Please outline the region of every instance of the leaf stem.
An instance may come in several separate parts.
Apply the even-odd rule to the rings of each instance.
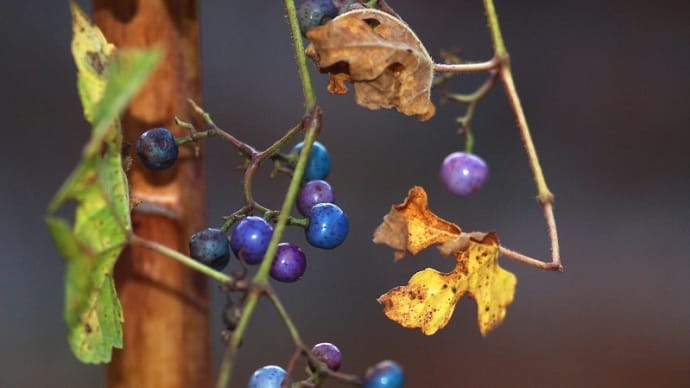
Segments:
[[[496,58],[492,58],[491,60],[483,62],[473,63],[451,64],[434,64],[434,71],[438,73],[465,73],[480,72],[492,70],[498,67],[500,63]]]
[[[529,257],[520,253],[507,248],[503,246],[499,246],[499,252],[504,256],[523,263],[542,269],[546,270],[563,272],[563,268],[562,265],[553,262],[549,263],[544,262],[540,260]]]
[[[553,212],[553,205],[554,197],[547,185],[531,135],[520,99],[516,88],[511,69],[509,55],[504,42],[493,0],[483,0],[492,41],[495,53],[495,60],[499,62],[498,71],[505,88],[508,99],[516,118],[522,139],[534,177],[538,192],[537,198],[543,209],[548,227],[552,253],[552,265],[562,269],[561,263],[557,229]]]
[[[223,273],[215,270],[177,251],[159,243],[145,239],[132,233],[128,237],[129,242],[130,244],[148,249],[175,260],[187,266],[204,274],[209,277],[214,279],[224,284],[229,284],[234,282],[235,279]]]

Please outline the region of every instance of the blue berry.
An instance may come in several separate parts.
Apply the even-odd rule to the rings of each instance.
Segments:
[[[365,376],[363,387],[366,388],[400,388],[404,387],[404,374],[402,368],[397,363],[387,360],[378,363],[373,367],[368,369]]]
[[[297,10],[297,15],[300,28],[303,35],[313,28],[324,23],[338,15],[338,10],[332,0],[304,0],[299,6]]]
[[[192,235],[189,245],[190,256],[195,259],[219,271],[223,270],[229,261],[230,253],[227,237],[225,233],[218,229],[208,228]]]
[[[258,369],[252,374],[247,387],[250,388],[280,388],[283,381],[286,377],[286,371],[281,367],[273,365],[269,365]]]
[[[305,230],[307,240],[312,246],[325,249],[332,249],[340,245],[345,239],[349,231],[349,222],[346,215],[337,205],[330,203],[321,203],[312,207],[311,212],[309,225]]]
[[[303,179],[306,181],[319,180],[323,180],[327,178],[330,172],[331,164],[330,156],[326,148],[320,142],[314,142],[306,166]],[[304,145],[302,141],[293,148],[292,153],[299,153]]]
[[[163,170],[172,166],[175,162],[178,156],[178,148],[176,144],[175,139],[171,132],[165,128],[154,128],[143,133],[138,139],[136,143],[136,152],[145,166],[150,169],[155,170]]]
[[[318,359],[326,364],[329,369],[335,371],[339,370],[342,362],[342,354],[338,347],[330,343],[325,342],[317,344],[311,349],[311,353]]]
[[[270,274],[271,277],[276,280],[287,283],[296,281],[303,275],[306,269],[306,257],[302,250],[296,245],[288,243],[280,243],[277,248],[276,255],[271,267]]]
[[[243,259],[248,264],[252,265],[260,263],[262,260],[272,237],[273,228],[267,221],[260,217],[254,216],[250,216],[243,219],[236,224],[233,230],[230,240],[230,246],[234,254],[239,258]]]
[[[333,203],[335,200],[333,191],[331,186],[328,182],[321,180],[314,180],[306,183],[301,189],[298,194],[297,201],[297,207],[300,213],[304,216],[309,216],[312,207],[317,204],[322,203]]]
[[[485,161],[476,155],[463,152],[454,152],[447,156],[442,163],[440,170],[440,176],[442,181],[451,193],[457,196],[467,196],[476,192],[482,188],[488,178],[489,172],[488,167]]]

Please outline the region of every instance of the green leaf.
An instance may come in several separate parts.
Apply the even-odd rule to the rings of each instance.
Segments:
[[[108,128],[124,109],[143,84],[157,64],[161,56],[159,50],[144,51],[136,50],[120,50],[110,64],[106,72],[106,85],[101,100],[94,108],[91,122],[93,126],[93,134],[85,150],[85,154],[93,154],[99,152],[100,145]]]
[[[78,86],[85,116],[93,127],[90,138],[82,154],[82,159],[49,204],[46,222],[57,248],[66,261],[64,318],[68,327],[68,341],[77,359],[87,363],[110,362],[113,347],[120,349],[123,345],[122,327],[123,317],[112,276],[113,267],[122,250],[126,246],[131,228],[129,189],[126,176],[122,167],[122,136],[118,117],[155,67],[160,55],[158,51],[114,51],[114,47],[107,42],[98,28],[93,25],[73,1],[71,5],[74,21],[74,34],[72,50],[78,70]],[[69,200],[77,201],[73,225],[54,214]]]
[[[113,347],[122,348],[123,343],[122,330],[122,310],[115,289],[111,273],[112,267],[126,241],[112,241],[112,246],[97,253],[80,240],[63,219],[48,217],[46,221],[58,250],[67,259],[64,318],[69,328],[68,341],[76,357],[84,363],[101,363],[110,361]]]

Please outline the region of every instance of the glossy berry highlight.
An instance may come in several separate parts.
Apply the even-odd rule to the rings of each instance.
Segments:
[[[192,235],[189,244],[189,251],[191,257],[208,266],[221,272],[229,262],[230,252],[229,246],[226,234],[221,230],[213,228],[208,228]]]
[[[325,363],[329,370],[338,371],[342,363],[342,354],[338,347],[331,343],[324,342],[317,344],[311,349],[311,353],[319,360]]]
[[[306,181],[321,180],[325,180],[328,176],[330,172],[331,164],[330,156],[325,146],[319,142],[314,142],[304,171],[303,179]],[[292,153],[297,153],[301,152],[303,146],[303,142],[300,142],[292,149]]]
[[[404,374],[402,369],[395,361],[385,360],[368,369],[365,375],[363,386],[365,388],[404,388]]]
[[[237,223],[234,228],[230,240],[230,247],[235,255],[239,258],[244,260],[247,264],[252,265],[259,264],[262,260],[270,242],[273,232],[273,228],[267,221],[260,217],[254,216],[248,216]]]
[[[309,216],[311,212],[311,208],[315,205],[321,203],[333,203],[335,200],[334,192],[330,184],[323,180],[314,180],[306,183],[301,189],[298,194],[297,201],[297,207],[299,212],[304,216]]]
[[[463,152],[454,152],[447,156],[442,163],[440,170],[440,176],[442,181],[449,191],[455,195],[463,197],[468,196],[480,190],[488,179],[489,171],[487,164],[483,159],[476,155]]]
[[[154,128],[143,133],[137,140],[135,148],[137,154],[144,165],[148,168],[154,170],[163,170],[172,166],[178,158],[178,148],[173,135],[167,128]]]
[[[297,16],[301,33],[306,36],[307,31],[308,31],[315,27],[325,23],[338,15],[338,10],[332,0],[305,0],[297,7]]]
[[[345,239],[349,231],[349,221],[346,215],[341,208],[334,204],[330,203],[321,203],[312,207],[310,217],[310,221],[308,226],[305,230],[306,239],[312,246],[324,249],[332,249],[340,245]]]
[[[289,283],[297,280],[306,272],[306,257],[302,250],[296,245],[288,243],[280,243],[277,248],[276,255],[271,267],[270,276],[277,281]]]
[[[247,388],[280,388],[283,381],[286,377],[286,371],[281,367],[273,365],[269,365],[258,369],[251,375]]]

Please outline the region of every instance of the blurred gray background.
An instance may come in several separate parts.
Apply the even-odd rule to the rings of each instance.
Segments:
[[[462,300],[448,326],[433,337],[398,327],[384,316],[375,298],[427,266],[450,270],[452,264],[431,251],[393,265],[390,249],[371,243],[371,234],[391,204],[400,202],[411,185],[427,187],[432,210],[470,230],[495,230],[507,246],[544,259],[549,253],[544,221],[534,198],[536,191],[514,121],[501,88],[496,88],[479,105],[475,120],[476,151],[490,163],[491,177],[484,191],[469,199],[456,199],[442,187],[436,174],[443,158],[464,144],[455,132],[454,118],[463,112],[458,104],[441,105],[435,118],[425,123],[387,111],[368,111],[354,105],[352,96],[331,96],[325,93],[325,77],[315,75],[319,99],[326,113],[321,139],[334,159],[331,178],[339,203],[348,212],[353,229],[344,246],[331,252],[310,249],[297,229],[287,234],[308,253],[308,271],[299,283],[276,286],[307,342],[332,341],[344,351],[344,371],[359,373],[378,360],[392,357],[405,367],[409,387],[677,387],[690,385],[690,257],[688,253],[690,174],[688,1],[663,2],[574,0],[551,2],[498,0],[496,4],[512,59],[516,79],[550,187],[555,193],[565,274],[548,273],[503,259],[504,266],[518,274],[517,296],[503,325],[484,339],[478,334],[473,301]],[[46,204],[76,162],[89,130],[82,117],[75,86],[75,69],[69,52],[70,20],[67,1],[7,2],[0,9],[0,109],[3,127],[0,204],[3,267],[0,273],[0,347],[0,387],[102,387],[103,368],[78,364],[68,349],[61,315],[63,266],[41,222]],[[281,2],[204,1],[201,6],[204,104],[223,128],[259,147],[266,146],[298,120],[302,112],[301,94]],[[468,60],[488,60],[491,50],[480,1],[391,1],[438,61],[441,48],[460,48]],[[240,354],[233,386],[242,387],[253,369],[269,363],[285,364],[292,351],[288,335],[269,303],[261,303]],[[241,192],[236,153],[220,142],[210,141],[208,156],[209,195],[208,214],[211,225],[240,206]],[[281,177],[273,181],[257,178],[258,199],[277,208],[288,179]],[[482,80],[478,77],[460,77],[451,84],[452,91],[470,91]],[[215,286],[214,331],[219,332],[222,301]],[[221,347],[219,338],[213,345],[218,358]],[[259,175],[267,178],[268,166]]]

